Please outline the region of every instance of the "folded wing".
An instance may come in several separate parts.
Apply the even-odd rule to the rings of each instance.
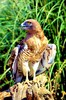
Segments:
[[[39,65],[38,69],[36,74],[38,75],[39,74],[45,71],[45,70],[50,68],[54,61],[56,54],[56,45],[54,44],[48,44],[44,52]]]

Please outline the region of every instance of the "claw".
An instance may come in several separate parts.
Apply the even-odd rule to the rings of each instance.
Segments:
[[[29,80],[26,80],[25,83],[26,84],[29,86],[31,86],[31,84]]]

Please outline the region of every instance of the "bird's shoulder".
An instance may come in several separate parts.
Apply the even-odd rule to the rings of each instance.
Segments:
[[[28,48],[27,45],[28,44],[22,43],[24,44],[19,44],[15,47],[14,48],[11,52],[9,59],[7,63],[8,66],[12,66],[12,65],[14,61],[15,57],[17,58],[20,52]]]

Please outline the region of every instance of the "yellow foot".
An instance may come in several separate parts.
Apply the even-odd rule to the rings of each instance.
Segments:
[[[36,84],[37,82],[36,77],[34,80],[33,78],[33,83]]]
[[[34,86],[35,84],[38,88],[40,86],[39,82],[37,78],[35,78],[35,80],[34,78],[32,82]]]
[[[26,80],[25,83],[26,84],[29,86],[31,86],[30,81],[28,80]]]

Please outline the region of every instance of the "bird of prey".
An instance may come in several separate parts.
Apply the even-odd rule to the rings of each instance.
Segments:
[[[13,50],[11,54],[10,58],[8,62],[9,66],[12,68],[13,74],[14,79],[15,77],[15,82],[17,82],[21,81],[22,77],[22,76],[26,76],[26,81],[28,80],[28,76],[33,76],[33,80],[35,80],[36,73],[37,71],[42,69],[43,68],[47,69],[48,68],[49,68],[54,61],[55,56],[56,52],[56,48],[55,44],[48,44],[48,40],[46,36],[45,36],[43,31],[40,25],[36,20],[32,19],[29,19],[25,21],[21,24],[21,26],[24,31],[25,29],[27,33],[26,38],[21,41],[20,44],[17,45]]]

